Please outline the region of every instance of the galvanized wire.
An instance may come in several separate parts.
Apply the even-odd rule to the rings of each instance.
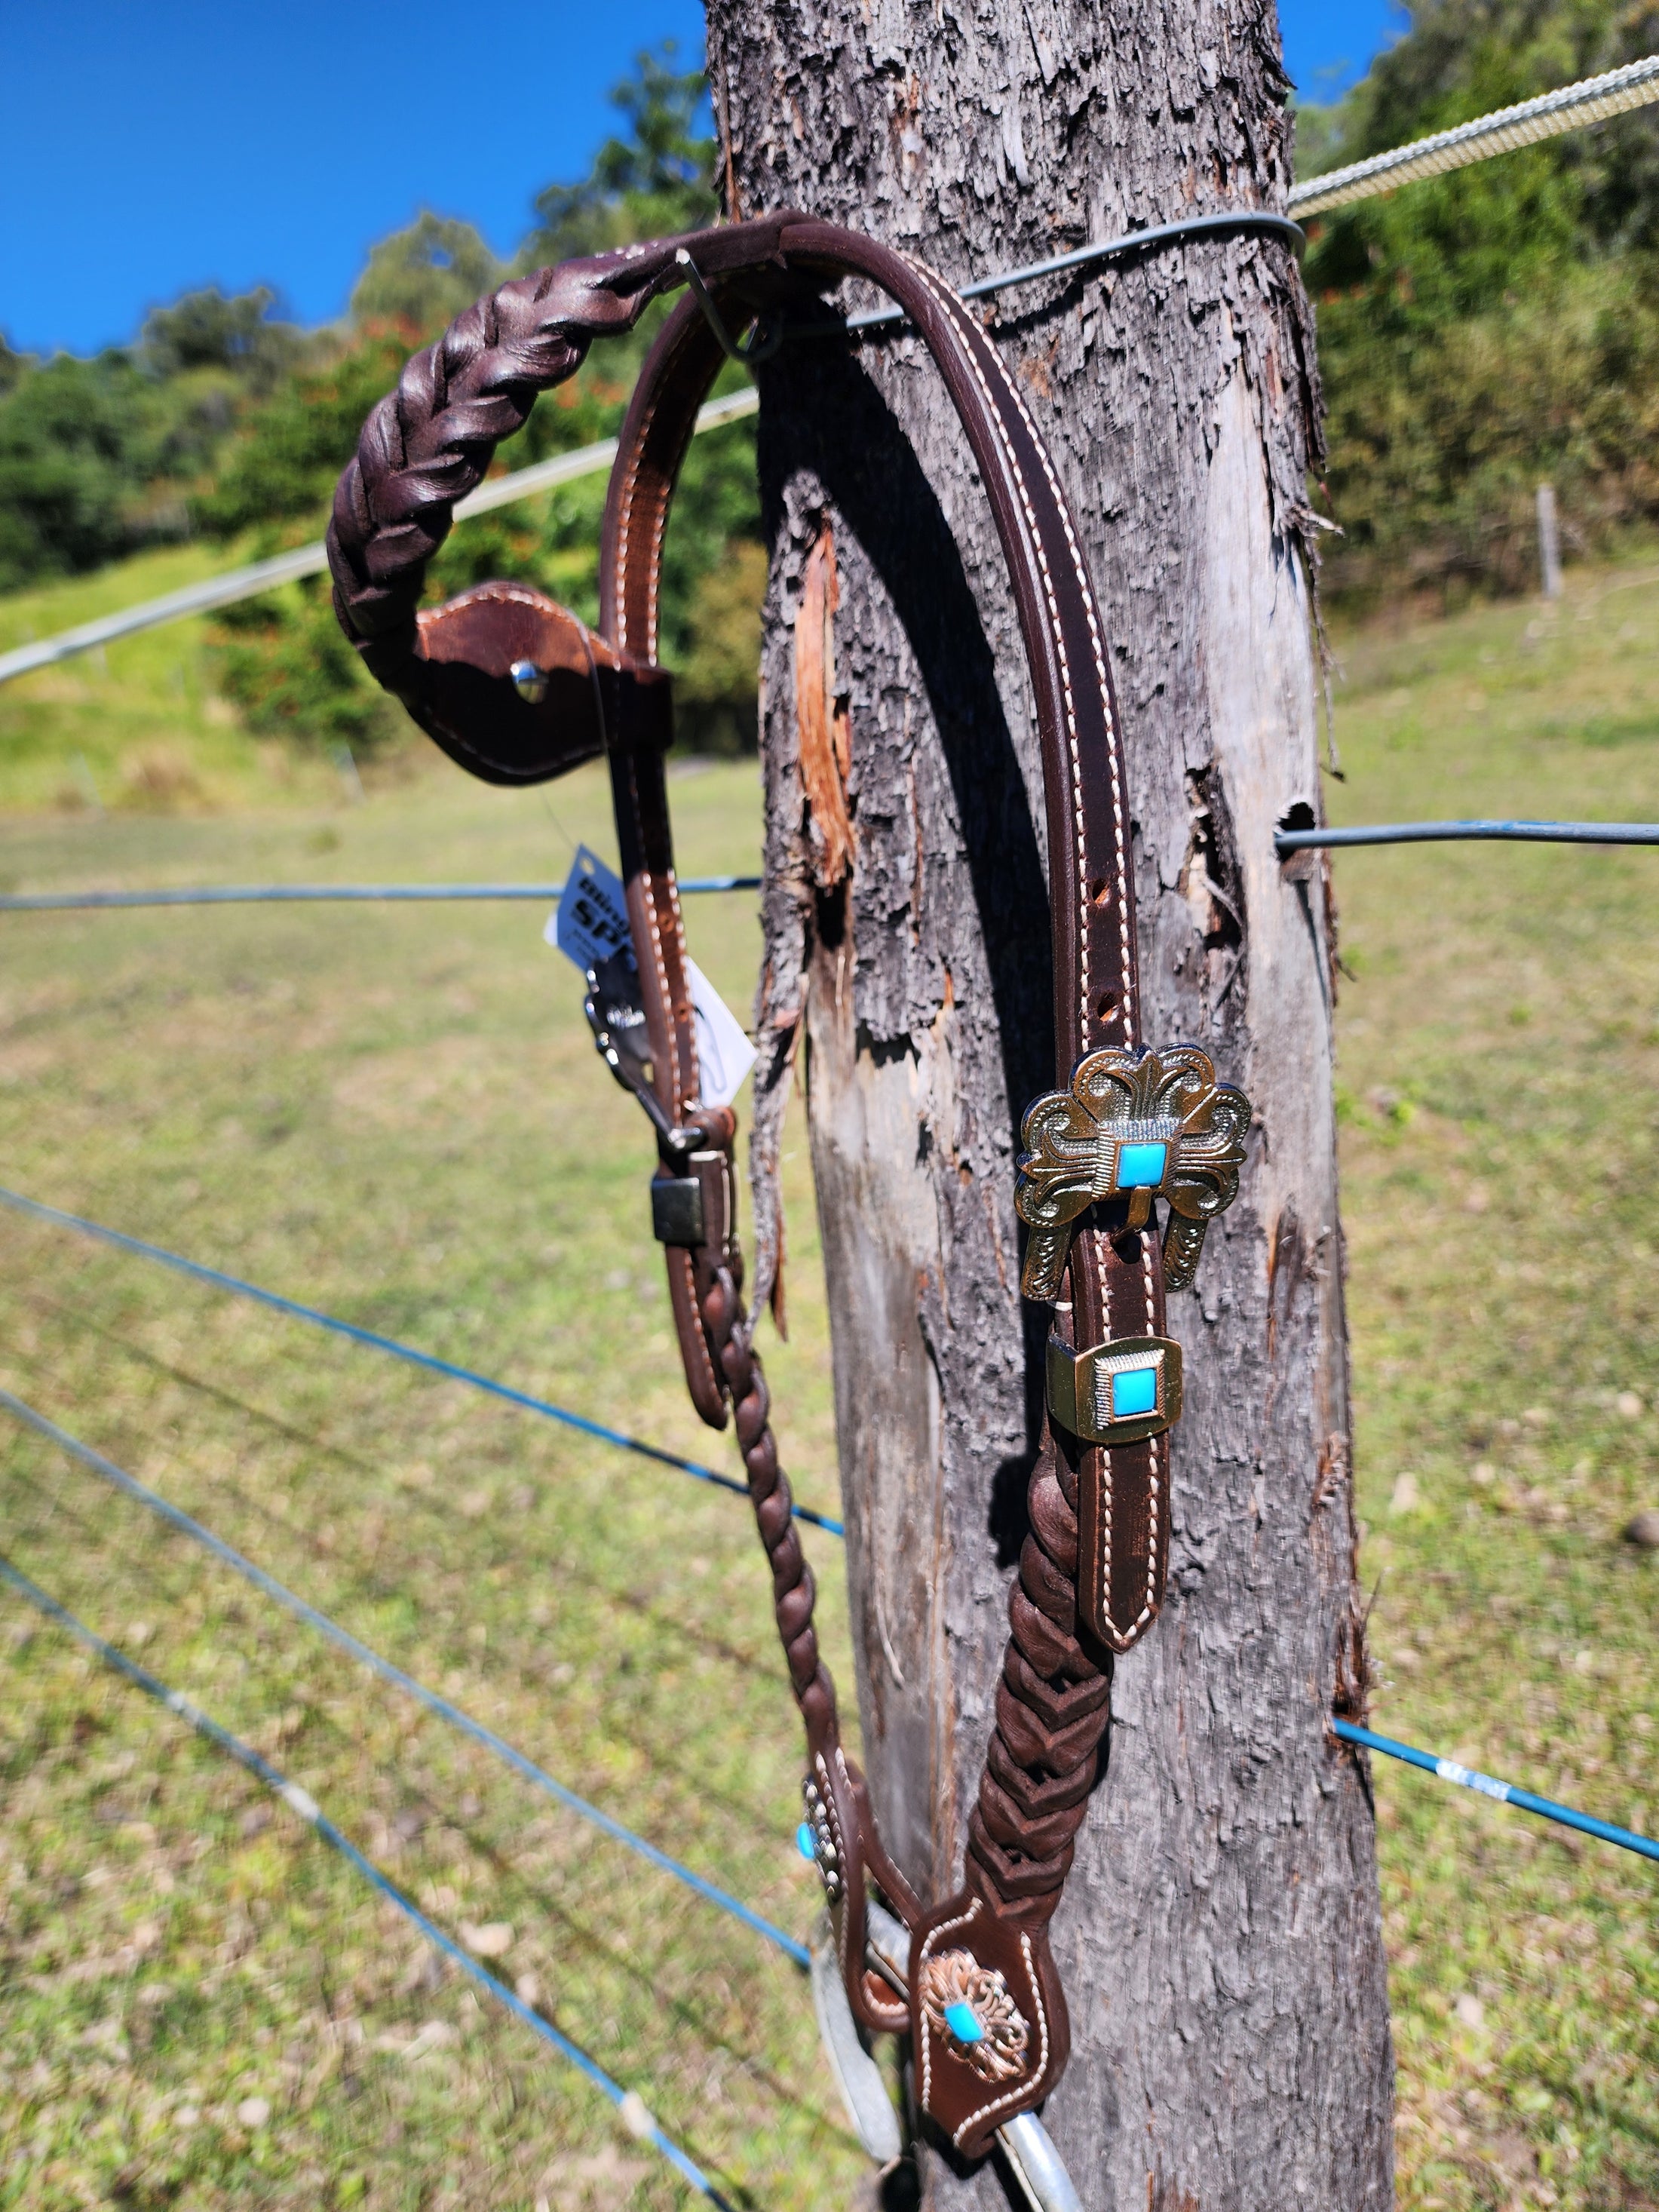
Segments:
[[[1309,217],[1390,191],[1405,184],[1437,175],[1583,127],[1659,100],[1659,55],[1654,55],[1318,176],[1291,188],[1287,203],[1293,215]]]
[[[246,566],[0,654],[0,684],[147,629],[215,611],[318,573],[326,568],[326,548],[319,542]],[[611,467],[618,441],[610,438],[484,483],[455,505],[455,520],[465,520]],[[707,404],[696,419],[695,433],[706,432],[758,411],[759,394],[752,387]]]

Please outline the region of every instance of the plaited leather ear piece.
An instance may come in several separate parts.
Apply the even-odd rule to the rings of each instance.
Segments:
[[[527,585],[489,581],[418,615],[416,653],[397,672],[397,693],[416,721],[453,759],[484,781],[513,786],[545,781],[602,753],[624,716],[634,726],[644,692],[653,694],[648,708],[661,723],[663,743],[670,733],[668,680],[658,672],[637,670],[572,613]]]

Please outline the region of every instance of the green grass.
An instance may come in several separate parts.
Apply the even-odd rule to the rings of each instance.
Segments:
[[[1659,1567],[1620,1534],[1638,1505],[1659,1503],[1659,1195],[1655,1182],[1659,1030],[1653,853],[1446,847],[1342,855],[1341,1103],[1360,1489],[1378,1727],[1651,1832],[1659,1822]],[[542,944],[534,908],[333,909],[0,917],[0,1179],[736,1468],[684,1403],[645,1206],[646,1133],[588,1047],[571,970]],[[799,1932],[814,1886],[792,1849],[799,1744],[742,1503],[9,1213],[0,1219],[0,1381],[118,1460],[626,1820]],[[6,1597],[0,1615],[0,2205],[670,2206],[681,2187],[577,2078],[486,2005],[246,1777]],[[846,2203],[863,2167],[825,2079],[803,1983],[784,1960],[468,1749],[38,1439],[0,1425],[0,1522],[9,1557],[281,1764],[446,1924],[509,1923],[503,1971],[649,2105],[737,2202],[776,2209]],[[1376,1777],[1400,2074],[1401,2203],[1417,2208],[1659,2207],[1659,1883],[1651,1867],[1379,1761]],[[1559,615],[1515,606],[1342,641],[1340,820],[1500,811],[1659,818],[1659,601],[1651,568],[1580,570]],[[0,775],[4,884],[558,876],[574,838],[609,846],[605,788],[589,770],[543,794],[488,793],[435,763],[349,805],[331,772],[232,760],[215,811],[51,811],[65,745],[88,746],[95,701]],[[805,1500],[833,1505],[836,1482],[817,1230],[799,1133],[789,1160],[792,1346],[768,1348],[787,1460]],[[755,770],[722,765],[674,787],[684,871],[752,867],[759,842]],[[759,942],[750,900],[695,902],[692,948],[736,1006],[747,1007]],[[809,1529],[834,1671],[851,1686],[838,1546]]]

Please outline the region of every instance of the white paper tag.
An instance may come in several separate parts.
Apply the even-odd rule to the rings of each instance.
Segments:
[[[544,927],[544,939],[566,955],[584,974],[621,950],[633,960],[623,884],[602,860],[584,846],[579,849],[558,908]],[[702,1104],[723,1106],[731,1104],[757,1056],[743,1028],[696,963],[687,957],[685,966],[696,1016]]]

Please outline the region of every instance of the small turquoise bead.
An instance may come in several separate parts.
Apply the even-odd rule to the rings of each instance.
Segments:
[[[803,1820],[797,1828],[796,1839],[801,1856],[809,1862],[816,1859],[816,1840],[814,1830],[810,1822]]]
[[[1167,1157],[1167,1146],[1159,1142],[1126,1143],[1120,1147],[1116,1164],[1116,1187],[1121,1190],[1144,1188],[1156,1189],[1163,1182]]]
[[[945,2007],[944,2017],[951,2034],[956,2040],[965,2045],[971,2045],[983,2039],[985,2031],[972,2007],[964,2002],[958,2002]]]
[[[1112,1410],[1115,1419],[1152,1413],[1157,1407],[1157,1372],[1154,1366],[1148,1366],[1115,1373],[1112,1376]]]

